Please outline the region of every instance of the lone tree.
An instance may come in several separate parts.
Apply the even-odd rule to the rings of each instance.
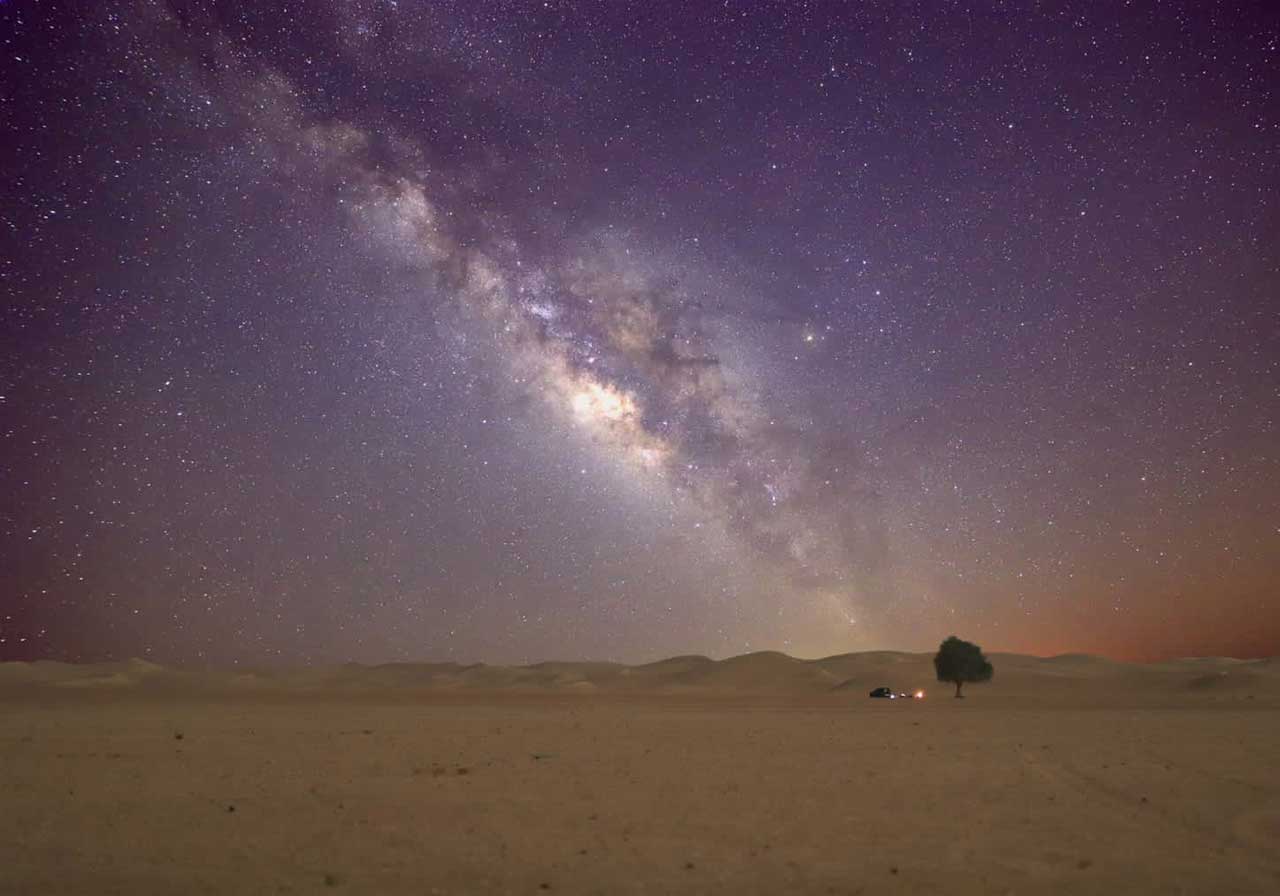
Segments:
[[[952,636],[943,641],[934,659],[937,680],[954,683],[956,687],[955,698],[961,698],[961,686],[966,682],[988,682],[993,677],[993,667],[983,654],[979,646]]]

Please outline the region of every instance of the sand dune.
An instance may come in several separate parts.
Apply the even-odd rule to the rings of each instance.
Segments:
[[[805,660],[766,651],[722,660],[690,655],[642,665],[558,662],[523,667],[448,663],[243,670],[168,669],[142,660],[81,666],[47,662],[0,664],[0,894],[299,893],[877,893],[1280,893],[1280,781],[1273,753],[1280,738],[1280,664],[1205,657],[1140,666],[1084,656],[992,656],[996,677],[959,702],[933,680],[930,654],[873,652]],[[876,701],[865,691],[878,686],[930,689],[926,701]]]
[[[194,671],[168,668],[142,660],[80,665],[50,662],[0,664],[0,689],[82,689],[205,692],[299,691],[308,692],[449,691],[453,690],[612,693],[715,693],[816,695],[886,686],[899,690],[923,689],[943,694],[948,686],[935,682],[930,654],[877,651],[803,660],[777,652],[759,652],[716,661],[702,656],[677,657],[637,666],[603,662],[547,662],[526,666],[443,663],[403,663],[278,669]],[[1090,655],[1067,655],[1044,658],[1010,654],[993,654],[996,675],[992,682],[970,687],[970,692],[998,696],[1045,696],[1066,692],[1108,691],[1119,694],[1132,689],[1153,692],[1250,692],[1262,697],[1280,695],[1280,666],[1270,659],[1250,660],[1217,657],[1189,658],[1153,664],[1124,663]]]

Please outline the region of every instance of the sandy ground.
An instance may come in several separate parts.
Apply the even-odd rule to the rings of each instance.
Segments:
[[[871,701],[862,687],[788,692],[481,690],[327,688],[236,691],[37,686],[28,668],[0,688],[0,894],[287,893],[1267,893],[1280,893],[1280,695],[1270,671],[1217,687],[1236,673],[1182,668],[1122,686],[1126,675],[1082,662],[1060,687],[1011,674],[957,702],[935,686],[924,701]]]

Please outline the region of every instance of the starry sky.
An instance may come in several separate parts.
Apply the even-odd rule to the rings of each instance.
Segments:
[[[995,650],[1098,653],[1125,659],[1280,652],[1280,10],[1263,4],[654,2],[130,2],[72,5],[0,2],[0,295],[0,659],[145,659],[199,664],[422,660],[511,662],[782,650],[801,657],[880,648],[926,650],[953,632]]]

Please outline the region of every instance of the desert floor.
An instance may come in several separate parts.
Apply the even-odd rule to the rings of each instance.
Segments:
[[[993,685],[957,701],[938,685],[926,700],[872,701],[862,689],[820,694],[464,692],[186,694],[118,689],[16,689],[0,695],[0,893],[685,893],[1280,893],[1280,701],[1272,694],[1087,689],[1085,695],[1004,695]]]

